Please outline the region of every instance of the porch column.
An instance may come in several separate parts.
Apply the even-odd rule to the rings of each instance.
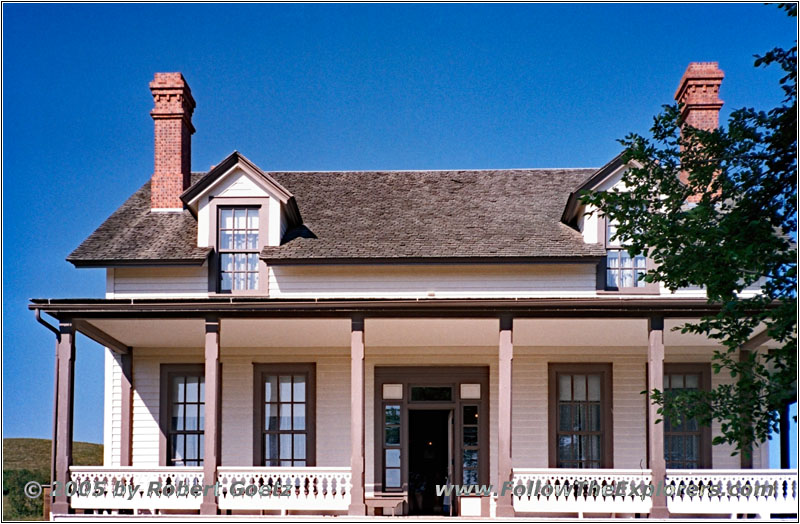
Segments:
[[[502,493],[503,484],[512,480],[512,373],[513,351],[512,333],[513,329],[513,318],[509,316],[500,318],[498,373],[498,383],[499,392],[498,403],[500,407],[498,413],[498,480],[497,485],[498,493]],[[496,511],[496,517],[514,517],[514,512],[511,492],[507,492],[505,496],[498,495]]]
[[[365,496],[365,479],[364,475],[365,465],[365,437],[364,360],[365,353],[364,334],[364,318],[353,318],[351,325],[351,370],[350,374],[351,384],[351,471],[352,485],[350,489],[351,501],[348,511],[348,515],[366,515]]]
[[[55,384],[56,396],[54,409],[56,413],[55,420],[53,452],[53,481],[60,483],[58,494],[52,502],[52,514],[69,514],[69,503],[67,499],[65,486],[69,478],[69,468],[72,463],[74,372],[75,346],[75,329],[72,322],[61,321],[59,325],[60,334],[56,346],[56,365]]]
[[[221,398],[220,339],[220,326],[219,319],[206,319],[205,328],[205,418],[204,455],[203,459],[204,469],[203,483],[207,485],[214,484],[217,479],[217,468],[220,464],[221,413],[220,414]],[[205,490],[200,510],[201,515],[216,515],[218,508],[214,490]]]
[[[133,389],[132,372],[132,349],[120,356],[121,372],[121,430],[120,453],[120,466],[132,466],[132,435],[131,431],[132,425],[132,393]]]
[[[648,446],[649,466],[652,472],[654,486],[653,507],[650,513],[650,518],[665,518],[669,517],[664,490],[666,467],[664,455],[664,423],[654,423],[659,419],[658,406],[650,402],[650,398],[648,394]],[[648,322],[649,343],[648,348],[648,393],[657,388],[663,392],[664,334],[663,336],[664,322],[663,317],[651,317]]]

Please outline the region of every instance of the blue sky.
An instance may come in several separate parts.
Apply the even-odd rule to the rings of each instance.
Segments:
[[[778,71],[753,69],[753,55],[795,42],[796,23],[774,7],[759,4],[351,5],[3,5],[3,394],[4,437],[50,437],[52,420],[54,335],[37,324],[25,305],[30,297],[101,297],[105,291],[103,270],[76,270],[63,258],[149,177],[153,166],[151,104],[148,83],[156,71],[183,71],[197,101],[191,165],[204,171],[237,148],[265,170],[414,169],[602,166],[620,151],[616,140],[632,131],[645,133],[662,104],[669,103],[689,61],[718,61],[726,76],[721,92],[724,119],[736,107],[768,108],[779,101]],[[102,355],[99,347],[84,338],[78,339],[75,439],[96,442],[102,441]]]

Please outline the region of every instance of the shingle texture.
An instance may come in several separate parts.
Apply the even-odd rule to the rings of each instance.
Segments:
[[[371,172],[269,173],[280,183],[295,195],[305,225],[317,238],[294,238],[277,247],[265,247],[261,256],[269,260],[389,258],[550,257],[602,256],[605,252],[598,246],[584,243],[582,235],[559,221],[570,192],[593,174],[594,169],[554,169],[547,170],[418,171],[402,172]]]
[[[118,263],[154,262],[159,261],[165,263],[203,263],[210,249],[197,247],[197,220],[188,210],[178,213],[151,212],[150,185],[149,180],[135,193],[68,256],[67,260],[77,265],[98,265]],[[192,173],[193,184],[202,174]]]
[[[262,248],[262,258],[276,262],[373,259],[478,258],[568,258],[601,256],[605,253],[599,245],[584,243],[581,234],[559,221],[569,194],[597,171],[593,169],[536,169],[527,170],[345,172],[272,172],[268,173],[294,195],[303,218],[303,226],[286,232],[282,246]],[[149,182],[139,190],[68,257],[73,263],[162,260],[204,260],[209,250],[196,247],[197,229],[196,219],[187,211],[181,214],[161,214],[149,212]],[[193,173],[193,184],[203,174]]]

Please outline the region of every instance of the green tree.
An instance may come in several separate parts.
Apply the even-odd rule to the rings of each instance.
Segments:
[[[733,111],[725,127],[707,131],[683,125],[679,105],[666,106],[654,120],[650,138],[632,133],[620,141],[625,148],[624,158],[631,167],[624,176],[625,191],[594,192],[583,195],[582,201],[618,223],[616,239],[629,244],[632,255],[646,253],[657,265],[643,279],[648,282],[659,282],[672,291],[689,286],[703,286],[710,302],[719,305],[719,313],[682,326],[682,332],[702,334],[722,343],[711,360],[714,373],[726,370],[737,380],[709,391],[682,392],[667,396],[659,391],[652,392],[652,400],[660,405],[659,412],[672,420],[695,417],[703,424],[719,421],[722,431],[713,444],[730,443],[740,452],[748,453],[752,443],[765,441],[779,423],[777,411],[796,398],[797,350],[797,254],[796,250],[797,210],[797,46],[787,50],[776,48],[755,60],[755,67],[776,65],[784,72],[780,83],[784,96],[782,103],[767,112],[744,108]],[[762,325],[779,347],[767,353],[752,353],[740,363],[738,349],[756,333]],[[796,17],[796,4],[781,4],[789,16]],[[752,287],[761,289],[757,295],[741,293]],[[688,173],[688,182],[679,181],[680,172]]]

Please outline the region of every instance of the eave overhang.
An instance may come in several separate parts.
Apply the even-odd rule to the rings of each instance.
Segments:
[[[507,256],[487,257],[472,256],[462,257],[362,257],[276,257],[266,253],[263,249],[259,258],[271,265],[409,265],[444,265],[505,264],[582,264],[589,263],[596,264],[604,257],[591,255],[571,257],[511,257]]]
[[[78,260],[67,258],[68,261],[78,268],[103,268],[126,267],[153,267],[202,266],[208,261],[208,254],[213,251],[209,248],[206,254],[201,258],[159,259],[116,259]]]
[[[626,297],[574,298],[463,299],[269,299],[253,297],[216,297],[199,299],[33,299],[28,307],[32,310],[38,310],[61,320],[75,318],[275,318],[347,318],[356,316],[378,318],[455,318],[491,318],[507,315],[520,318],[647,318],[652,317],[695,318],[719,312],[720,307],[701,298],[683,298],[677,299]]]

